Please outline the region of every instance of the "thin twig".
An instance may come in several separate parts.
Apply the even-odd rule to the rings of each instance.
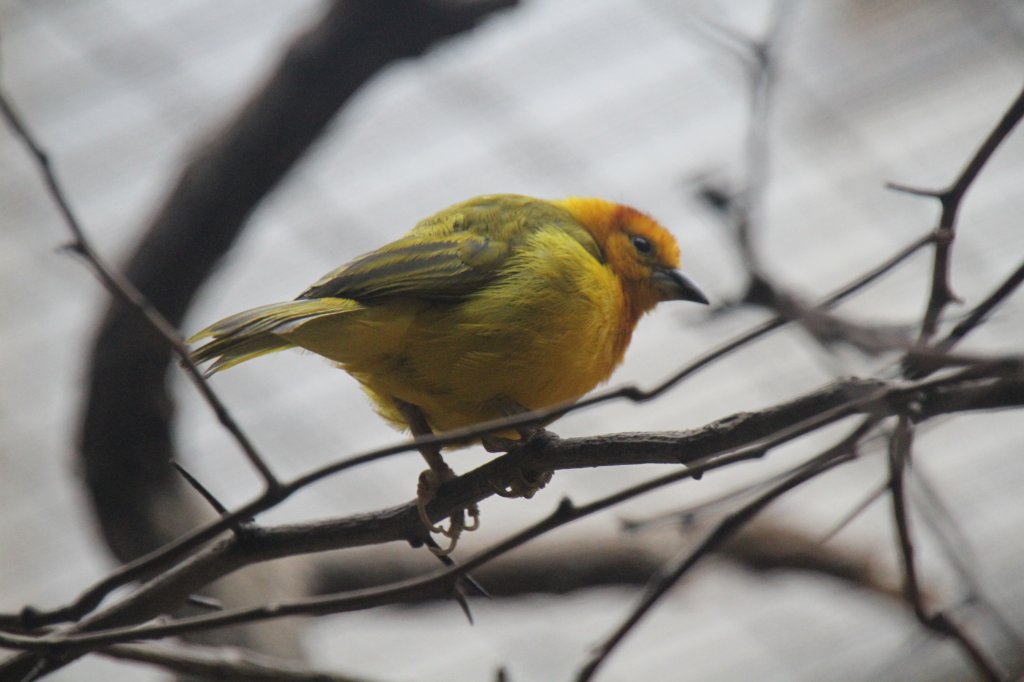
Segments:
[[[588,682],[616,648],[650,610],[700,559],[720,545],[778,497],[837,465],[855,457],[857,444],[862,437],[872,429],[877,422],[876,417],[867,417],[852,432],[833,447],[797,468],[785,479],[740,509],[724,518],[695,548],[685,551],[673,567],[649,585],[640,602],[618,628],[595,651],[576,677],[576,682]]]
[[[887,185],[889,189],[938,199],[941,205],[941,214],[933,236],[935,246],[932,271],[932,282],[928,301],[921,325],[919,337],[919,344],[926,345],[937,330],[939,320],[945,307],[956,298],[951,289],[949,271],[952,243],[955,237],[958,211],[967,192],[983,168],[1004,140],[1024,116],[1024,90],[1023,88],[1001,118],[972,156],[955,181],[946,190],[934,191],[916,189],[893,183]]]
[[[185,480],[214,510],[218,515],[223,516],[228,513],[228,509],[219,501],[214,494],[193,475],[180,462],[174,461],[171,464]]]
[[[743,263],[752,276],[747,296],[754,296],[760,268],[756,257],[757,251],[753,243],[754,212],[759,208],[768,179],[770,154],[768,136],[776,67],[775,57],[791,6],[789,2],[774,3],[772,17],[763,37],[754,39],[713,21],[698,22],[697,26],[706,37],[710,37],[736,57],[745,69],[749,84],[749,119],[744,146],[746,157],[746,173],[743,189],[733,197],[729,213],[735,238]]]
[[[144,316],[151,328],[159,334],[178,358],[192,382],[223,425],[237,442],[252,466],[259,472],[267,489],[275,489],[279,483],[269,466],[217,396],[191,358],[188,350],[175,329],[132,283],[119,272],[107,266],[95,250],[71,207],[53,168],[50,158],[29,130],[23,119],[14,109],[5,93],[0,88],[0,111],[9,126],[34,160],[50,194],[73,236],[73,241],[67,248],[83,257],[99,280],[110,293]]]
[[[870,490],[868,494],[856,505],[851,509],[825,533],[820,537],[820,542],[824,543],[829,541],[842,531],[855,519],[861,514],[865,512],[872,504],[882,498],[888,490],[888,483],[883,483]]]
[[[258,682],[262,680],[277,682],[372,682],[369,678],[346,675],[311,669],[296,663],[238,648],[201,646],[193,643],[177,643],[172,646],[151,644],[122,644],[99,650],[99,654],[109,658],[150,664],[192,679],[204,679],[228,682]]]
[[[889,457],[890,477],[889,484],[893,509],[893,515],[898,537],[898,544],[904,572],[904,590],[906,599],[911,605],[918,620],[923,626],[940,635],[954,640],[984,678],[996,682],[1003,679],[998,667],[962,629],[942,611],[930,614],[925,606],[917,571],[914,547],[910,528],[905,489],[905,472],[910,459],[913,436],[912,422],[908,416],[901,415],[890,438]]]
[[[965,596],[963,601],[984,609],[996,624],[1015,650],[1024,652],[1024,633],[1005,616],[1000,608],[987,597],[980,581],[976,576],[977,568],[972,560],[973,554],[969,539],[958,526],[950,510],[927,477],[918,469],[912,479],[911,495],[918,494],[915,499],[925,506],[919,517],[931,529],[948,561],[964,586]]]
[[[1024,280],[1024,261],[995,290],[972,309],[949,333],[944,339],[935,345],[937,351],[946,352],[973,330],[986,318],[988,314],[1019,287]]]

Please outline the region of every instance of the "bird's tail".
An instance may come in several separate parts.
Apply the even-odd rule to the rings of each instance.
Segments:
[[[191,345],[208,338],[212,339],[192,351],[192,360],[198,365],[210,363],[205,372],[207,376],[262,355],[293,347],[292,343],[287,340],[287,333],[306,321],[316,318],[346,312],[352,302],[342,299],[324,298],[293,301],[262,306],[230,316],[200,331],[186,341]]]

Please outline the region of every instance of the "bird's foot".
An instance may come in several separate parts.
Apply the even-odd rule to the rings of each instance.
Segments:
[[[455,478],[455,473],[443,459],[439,445],[424,445],[418,448],[430,468],[420,474],[417,487],[417,510],[421,520],[429,532],[439,534],[449,538],[448,548],[442,548],[431,545],[430,550],[439,556],[445,557],[453,551],[462,532],[476,530],[479,526],[479,509],[475,503],[450,514],[448,527],[434,524],[427,511],[428,504],[437,496],[437,492],[444,483]],[[422,409],[415,405],[393,397],[394,404],[408,424],[413,435],[418,437],[434,434]],[[468,515],[470,522],[465,521]]]
[[[422,522],[430,532],[448,537],[449,541],[447,548],[430,547],[431,551],[440,556],[446,556],[454,550],[462,533],[475,531],[480,526],[480,514],[478,506],[474,503],[465,508],[457,510],[450,515],[447,527],[433,523],[427,511],[427,505],[435,498],[438,491],[444,483],[455,478],[455,473],[445,464],[443,469],[427,469],[420,474],[417,487],[417,509]]]
[[[544,488],[553,476],[553,471],[526,471],[521,469],[516,471],[511,481],[499,483],[492,481],[491,486],[498,495],[508,498],[521,498],[530,499],[540,490]],[[517,440],[499,438],[501,442],[501,451],[508,452],[517,448],[543,447],[557,440],[558,436],[540,426],[539,428],[520,429],[521,438]],[[485,440],[483,447],[487,448],[488,444]]]
[[[492,480],[491,485],[498,496],[509,498],[521,498],[530,499],[540,490],[544,488],[553,476],[553,471],[526,472],[522,470],[517,470],[513,479],[506,483],[498,484]]]

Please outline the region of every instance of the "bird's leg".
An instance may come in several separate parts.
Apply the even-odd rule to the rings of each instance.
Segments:
[[[418,449],[430,468],[420,474],[417,486],[417,507],[420,517],[424,524],[431,532],[441,534],[450,539],[449,546],[444,549],[431,547],[431,551],[443,556],[453,551],[462,532],[476,530],[479,526],[479,509],[475,503],[452,514],[447,528],[433,524],[427,513],[426,506],[435,496],[441,485],[456,476],[454,472],[442,458],[440,445],[421,445]],[[420,407],[394,398],[394,402],[398,410],[409,426],[414,437],[434,434]],[[470,524],[465,523],[467,514],[471,520]]]
[[[507,485],[492,482],[492,487],[498,495],[508,498],[522,498],[529,499],[551,481],[553,471],[540,471],[527,475],[523,470],[517,470],[515,478]],[[520,436],[518,440],[504,437],[493,434],[485,436],[481,439],[482,444],[488,452],[506,452],[553,435],[542,426],[521,426],[514,427]],[[498,407],[506,417],[531,411],[512,399],[504,398],[498,401]]]

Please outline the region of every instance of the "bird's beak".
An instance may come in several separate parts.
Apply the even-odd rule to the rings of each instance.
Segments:
[[[661,301],[676,300],[689,301],[707,305],[709,301],[694,281],[678,270],[666,268],[655,268],[651,278],[653,286],[658,293]]]

